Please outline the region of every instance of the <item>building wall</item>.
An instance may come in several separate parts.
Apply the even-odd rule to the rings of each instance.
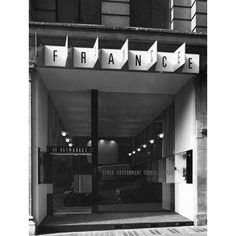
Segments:
[[[170,27],[170,19],[169,0],[100,0],[102,1],[94,0],[72,0],[68,1],[60,0],[31,0],[29,10],[30,16],[30,20],[34,21],[49,22],[62,22],[71,23],[94,24],[116,27],[129,27],[127,26],[169,29]]]
[[[33,168],[33,215],[37,224],[38,225],[43,219],[46,215],[47,209],[47,200],[46,202],[47,194],[47,184],[38,184],[38,148],[40,148],[46,152],[47,140],[47,92],[45,87],[43,83],[39,78],[35,72],[32,78],[32,112],[33,142],[32,146],[33,158],[33,164],[32,162]]]
[[[130,1],[128,0],[124,1],[120,1],[114,2],[107,0],[103,0],[101,3],[101,13],[102,23],[103,25],[114,26],[129,26],[130,24]]]
[[[194,80],[190,80],[176,95],[175,100],[175,153],[178,153],[186,151],[193,148],[193,164],[196,158],[195,151],[195,97]],[[193,184],[175,184],[175,212],[176,212],[194,221],[195,207],[195,190],[196,182],[193,177]],[[193,165],[193,171],[196,169]]]
[[[162,158],[173,155],[175,151],[175,144],[174,140],[175,134],[175,110],[174,103],[173,103],[162,113],[161,117],[162,121],[162,129],[165,136],[162,142]],[[162,204],[162,208],[168,210],[174,210],[174,184],[172,183],[163,183],[162,186],[162,200],[163,198]]]
[[[171,29],[174,30],[180,30],[196,32],[207,32],[207,0],[171,0],[170,10],[171,16]]]
[[[197,149],[196,153],[197,157],[196,166],[197,166],[196,171],[196,177],[197,187],[196,191],[197,197],[197,210],[195,218],[196,225],[207,225],[207,135],[202,135],[202,129],[207,129],[207,76],[205,71],[200,74],[196,80],[196,135],[197,139],[196,140],[196,149]]]
[[[33,216],[38,226],[51,210],[52,204],[52,198],[53,188],[52,183],[44,184],[38,184],[38,148],[43,149],[41,150],[46,151],[48,145],[54,145],[63,143],[64,139],[60,135],[60,131],[64,129],[64,126],[56,110],[54,105],[49,97],[48,92],[43,82],[40,78],[36,71],[34,72],[32,78],[32,133],[33,141],[32,145],[33,173]]]

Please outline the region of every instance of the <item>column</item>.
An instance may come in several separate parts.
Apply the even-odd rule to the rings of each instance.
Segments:
[[[194,32],[207,32],[207,1],[205,0],[192,0],[191,14],[191,31]]]
[[[32,91],[32,76],[35,66],[33,63],[30,63],[29,68],[29,235],[35,235],[36,229],[36,224],[34,220],[33,213],[33,181],[32,162],[32,139],[32,95],[31,97]]]
[[[197,165],[196,172],[196,184],[197,182],[196,191],[196,206],[195,221],[195,225],[207,225],[207,135],[202,130],[207,128],[207,82],[206,67],[205,70],[201,72],[195,82],[196,86],[196,138],[196,167]]]
[[[171,0],[171,30],[192,31],[191,30],[191,0]]]

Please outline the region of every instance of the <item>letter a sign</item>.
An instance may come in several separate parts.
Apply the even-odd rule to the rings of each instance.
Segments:
[[[124,66],[128,59],[128,38],[123,45],[121,49],[101,49],[101,68],[104,69],[122,69],[123,65]]]
[[[68,54],[68,37],[67,35],[65,46],[45,46],[45,65],[48,66],[63,67],[67,66],[66,65]]]

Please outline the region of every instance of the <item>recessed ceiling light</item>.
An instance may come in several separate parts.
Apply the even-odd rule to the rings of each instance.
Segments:
[[[152,140],[149,140],[150,144],[153,144],[154,143],[154,139],[150,139]]]
[[[68,135],[68,132],[64,131],[61,131],[61,135],[64,137]]]
[[[71,140],[70,138],[65,138],[65,140],[68,144]]]
[[[160,133],[159,135],[158,133],[158,137],[162,139],[164,138],[164,133]]]
[[[71,147],[74,145],[71,143],[68,144],[70,148]]]
[[[137,151],[140,152],[142,150],[139,148],[137,148]]]
[[[147,146],[148,145],[144,144],[141,146],[145,149]]]

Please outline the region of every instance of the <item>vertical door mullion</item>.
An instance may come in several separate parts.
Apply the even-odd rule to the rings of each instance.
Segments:
[[[91,136],[92,156],[92,213],[97,215],[98,211],[98,90],[91,90]]]

